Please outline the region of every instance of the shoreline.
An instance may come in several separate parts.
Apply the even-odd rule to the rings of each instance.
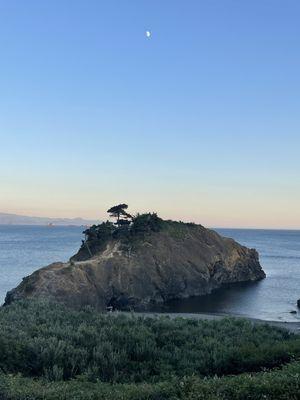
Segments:
[[[225,318],[244,319],[248,320],[254,324],[265,324],[269,325],[273,327],[282,328],[287,330],[291,333],[295,333],[300,334],[300,322],[288,322],[280,321],[264,320],[256,318],[238,315],[229,314],[225,314],[199,313],[185,313],[151,312],[126,312],[118,311],[112,313],[112,315],[121,314],[129,315],[133,315],[139,317],[159,318],[164,316],[172,319],[179,318],[189,319],[204,320],[212,321],[215,320],[221,320]]]

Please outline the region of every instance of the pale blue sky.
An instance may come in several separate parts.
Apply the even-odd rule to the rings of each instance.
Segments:
[[[43,1],[0,0],[0,170],[1,186],[0,211],[51,216],[75,216],[103,218],[105,210],[114,203],[128,202],[132,211],[154,210],[166,218],[193,220],[211,226],[282,227],[300,228],[300,2],[268,0],[243,1],[217,0],[121,0],[93,1],[59,0]],[[150,30],[153,34],[148,40],[145,30]]]

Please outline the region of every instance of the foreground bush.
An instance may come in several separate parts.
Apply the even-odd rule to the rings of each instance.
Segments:
[[[60,381],[74,378],[79,375],[83,376],[85,381],[95,382],[99,381],[114,383],[154,383],[194,375],[199,377],[234,374],[273,368],[288,362],[300,355],[300,338],[296,335],[292,335],[285,331],[261,325],[254,325],[248,321],[242,320],[225,319],[221,321],[200,321],[184,319],[171,320],[167,318],[144,318],[100,314],[89,308],[83,311],[71,311],[61,305],[45,302],[23,301],[0,309],[0,370],[5,373],[19,373],[31,377],[43,377],[49,381]]]
[[[257,373],[252,375],[246,374],[230,377],[202,379],[193,376],[180,379],[173,379],[167,382],[152,384],[116,384],[112,385],[99,382],[95,383],[83,381],[79,379],[63,382],[48,382],[42,379],[36,380],[19,376],[6,375],[0,375],[0,399],[5,400],[216,400],[220,399],[225,400],[285,400],[300,399],[300,363],[296,362],[275,371]]]

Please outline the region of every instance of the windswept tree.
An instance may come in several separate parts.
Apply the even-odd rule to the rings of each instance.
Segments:
[[[120,204],[110,208],[107,212],[111,215],[109,216],[117,219],[117,220],[115,224],[119,227],[121,225],[129,225],[132,219],[132,216],[128,213],[125,211],[128,207],[128,205],[126,204]]]

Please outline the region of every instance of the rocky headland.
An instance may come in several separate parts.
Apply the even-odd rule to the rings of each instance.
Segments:
[[[154,304],[163,303],[171,299],[205,295],[225,284],[238,282],[255,281],[264,278],[265,274],[260,265],[257,251],[240,245],[232,239],[223,237],[214,231],[197,224],[161,220],[156,214],[144,214],[132,217],[123,210],[126,214],[111,214],[117,217],[117,224],[109,222],[96,225],[85,231],[86,238],[78,252],[67,263],[57,262],[36,271],[21,282],[19,286],[7,293],[5,305],[22,298],[45,298],[61,302],[74,308],[90,305],[100,310],[104,310],[109,306],[119,309],[149,310]]]

